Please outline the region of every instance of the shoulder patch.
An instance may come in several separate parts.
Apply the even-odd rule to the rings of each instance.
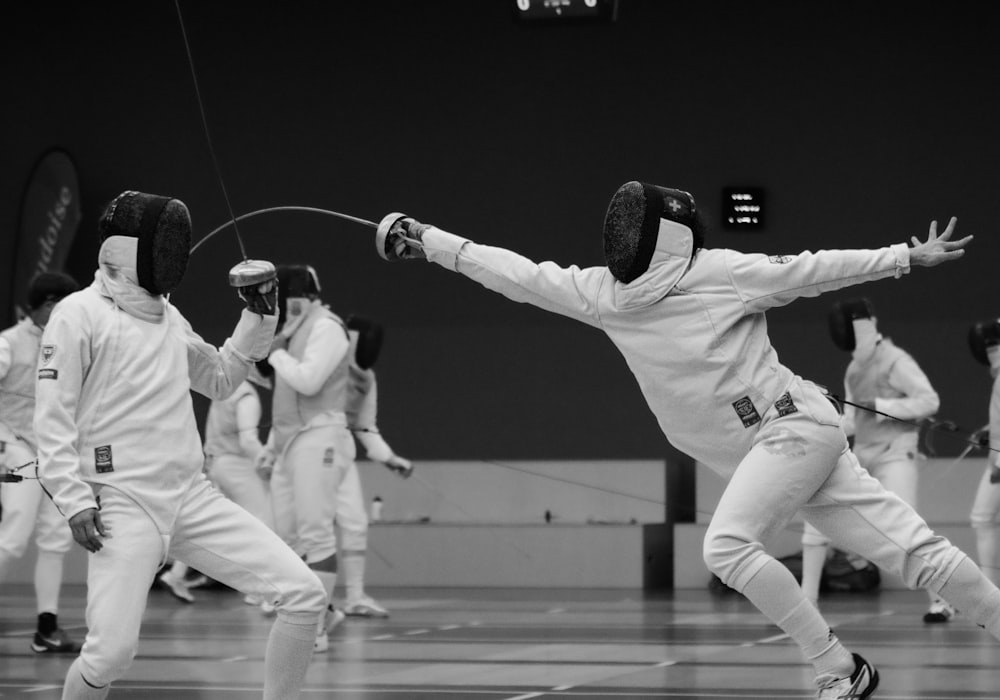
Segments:
[[[48,365],[54,356],[56,351],[56,345],[42,345],[40,349],[40,358],[42,366]]]
[[[733,407],[746,429],[760,422],[761,418],[749,396],[745,396],[732,403]]]
[[[784,255],[772,255],[768,257],[768,258],[771,263],[776,264],[785,264],[792,261],[792,256]]]

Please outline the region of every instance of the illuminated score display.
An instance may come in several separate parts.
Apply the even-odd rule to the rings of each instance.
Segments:
[[[763,229],[765,221],[764,188],[754,187],[728,187],[723,189],[722,198],[722,222],[725,227],[731,229],[754,230]]]
[[[617,0],[512,0],[515,19],[521,22],[538,22],[559,23],[582,22],[610,22],[615,20],[617,13]]]

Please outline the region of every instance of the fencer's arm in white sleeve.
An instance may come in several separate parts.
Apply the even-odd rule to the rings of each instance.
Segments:
[[[238,434],[238,442],[243,453],[247,457],[255,461],[264,449],[259,437],[259,425],[262,413],[260,400],[255,391],[251,390],[239,396],[235,408],[235,415]]]
[[[307,396],[315,395],[323,386],[334,370],[346,356],[350,346],[348,335],[337,322],[329,318],[320,318],[313,325],[308,336],[302,358],[298,360],[285,350],[277,349],[271,352],[268,361],[278,375],[298,393]]]
[[[62,514],[69,519],[90,509],[97,510],[97,502],[92,489],[83,481],[80,470],[80,456],[76,446],[79,434],[76,416],[82,391],[83,379],[91,365],[91,317],[82,310],[61,305],[54,310],[44,330],[42,343],[58,349],[58,368],[41,367],[36,382],[36,405],[34,417],[34,430],[38,443],[39,475],[41,484]],[[100,542],[95,541],[88,545],[77,540],[90,551],[98,551]]]
[[[902,356],[891,367],[888,379],[889,385],[904,395],[897,398],[875,397],[875,410],[903,420],[919,420],[931,417],[939,410],[940,399],[926,375],[910,356]]]
[[[409,460],[396,454],[383,437],[377,425],[377,381],[374,371],[352,367],[352,371],[364,376],[364,381],[355,383],[356,391],[353,402],[348,408],[351,431],[364,448],[367,456],[370,460],[381,463],[395,473],[405,478],[409,477],[413,471],[413,465]]]
[[[277,315],[261,315],[244,309],[232,336],[219,349],[203,340],[191,327],[187,320],[183,321],[188,347],[189,375],[192,389],[214,400],[229,398],[247,377],[251,363],[267,357],[277,324]]]

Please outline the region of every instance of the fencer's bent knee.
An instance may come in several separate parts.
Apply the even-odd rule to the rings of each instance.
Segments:
[[[760,567],[762,563],[758,561],[763,554],[762,544],[736,534],[715,531],[710,527],[703,544],[703,558],[707,568],[725,584],[740,590]]]
[[[319,577],[307,566],[303,563],[296,571],[287,590],[279,602],[278,607],[279,611],[288,615],[317,618],[326,608],[327,604],[326,590]]]
[[[82,672],[87,681],[96,687],[103,687],[123,677],[131,665],[137,652],[138,644],[138,638],[132,639],[120,639],[104,640],[95,648],[87,644],[81,654]]]

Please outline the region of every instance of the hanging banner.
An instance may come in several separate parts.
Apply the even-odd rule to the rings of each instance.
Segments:
[[[13,319],[19,320],[27,315],[26,297],[28,283],[34,274],[45,271],[62,271],[82,215],[76,168],[70,156],[64,151],[53,149],[42,155],[34,166],[22,198],[17,241],[15,245],[10,278],[12,282],[11,294]]]

